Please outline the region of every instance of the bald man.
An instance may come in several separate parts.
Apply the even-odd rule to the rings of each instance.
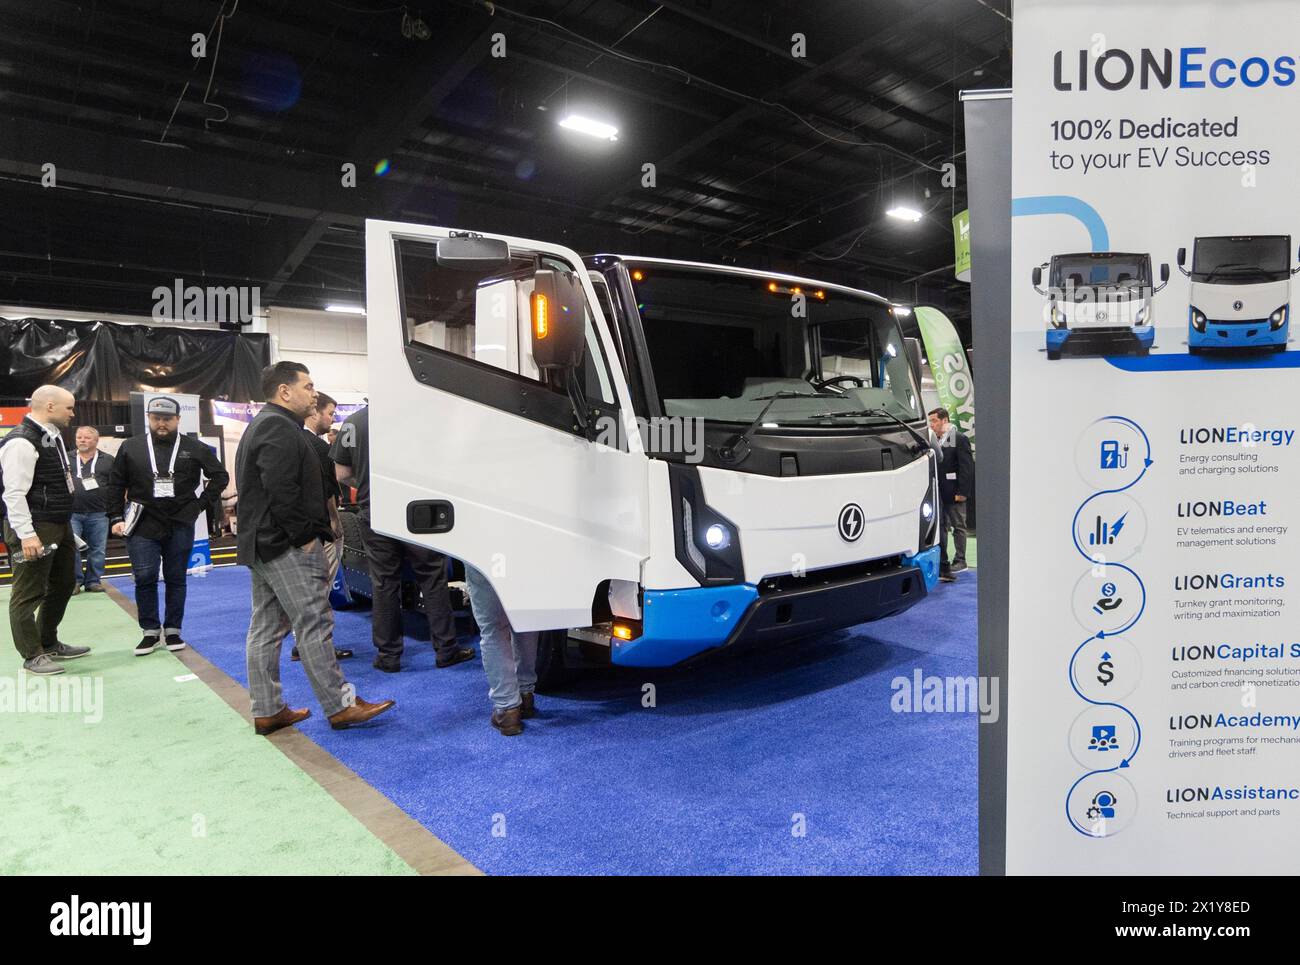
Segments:
[[[23,670],[36,675],[52,675],[66,672],[61,662],[89,654],[90,648],[67,645],[58,640],[58,628],[76,584],[76,547],[70,524],[74,491],[73,472],[61,431],[69,426],[74,416],[74,397],[61,387],[45,385],[33,392],[29,411],[19,426],[0,439],[0,489],[4,512],[3,535],[13,563],[14,573],[9,603],[9,615],[13,640],[24,661]]]

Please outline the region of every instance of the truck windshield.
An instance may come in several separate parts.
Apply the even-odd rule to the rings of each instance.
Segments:
[[[1051,286],[1060,289],[1147,287],[1151,282],[1150,256],[1141,254],[1097,253],[1056,256],[1052,261],[1051,274]]]
[[[884,410],[903,420],[921,419],[919,398],[900,328],[884,304],[863,295],[715,269],[632,262],[629,267],[655,378],[666,415],[748,423],[769,407],[763,421],[779,425],[860,424],[890,421],[863,410]],[[830,378],[838,379],[832,386],[820,384]]]
[[[1290,239],[1286,236],[1258,236],[1254,237],[1208,237],[1196,239],[1191,276],[1193,281],[1227,284],[1251,284],[1285,280],[1289,277]]]

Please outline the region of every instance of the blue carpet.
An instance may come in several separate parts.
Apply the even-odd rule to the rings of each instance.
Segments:
[[[668,671],[610,670],[585,674],[557,695],[538,695],[539,716],[520,737],[504,739],[488,725],[487,684],[478,661],[436,671],[426,628],[411,620],[403,673],[388,676],[372,668],[368,609],[337,613],[336,644],[357,651],[342,667],[363,698],[396,698],[397,708],[368,727],[335,733],[319,712],[301,667],[284,656],[283,679],[287,703],[314,710],[300,729],[478,867],[489,873],[975,874],[977,870],[977,718],[971,713],[893,713],[891,679],[913,675],[976,675],[975,576],[970,571],[903,615],[779,648]],[[245,686],[244,639],[249,613],[249,579],[244,568],[221,568],[190,582],[184,637],[207,658]],[[657,707],[642,707],[644,683],[655,684]],[[130,580],[113,581],[130,594]]]

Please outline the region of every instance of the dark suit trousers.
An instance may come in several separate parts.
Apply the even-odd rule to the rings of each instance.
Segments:
[[[402,561],[409,562],[421,591],[430,629],[431,642],[439,658],[449,656],[456,648],[456,634],[447,581],[447,562],[445,557],[433,551],[373,532],[364,518],[362,524],[363,543],[367,556],[373,596],[372,640],[381,657],[400,658],[404,647],[400,594]]]
[[[77,553],[70,523],[34,522],[34,529],[44,545],[57,544],[56,550],[36,560],[19,563],[13,566],[13,578],[9,603],[9,614],[11,629],[16,648],[25,660],[35,657],[44,650],[54,648],[58,642],[57,631],[77,581],[75,569]],[[22,558],[21,540],[5,521],[4,539],[12,559]]]

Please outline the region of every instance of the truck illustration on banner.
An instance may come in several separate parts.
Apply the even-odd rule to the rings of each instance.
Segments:
[[[1186,269],[1186,248],[1177,251],[1178,269],[1190,279],[1188,318],[1188,351],[1194,355],[1210,350],[1260,348],[1278,352],[1285,351],[1289,335],[1290,278],[1299,268],[1290,268],[1291,238],[1286,235],[1210,236],[1195,238],[1191,271]]]
[[[1083,252],[1054,255],[1049,262],[1033,268],[1032,283],[1035,291],[1047,298],[1046,352],[1049,359],[1058,360],[1063,353],[1092,356],[1125,353],[1148,355],[1154,342],[1153,296],[1168,284],[1169,266],[1163,263],[1160,268],[1160,283],[1153,288],[1151,255],[1127,252]],[[1048,270],[1046,290],[1042,287],[1044,268]]]

